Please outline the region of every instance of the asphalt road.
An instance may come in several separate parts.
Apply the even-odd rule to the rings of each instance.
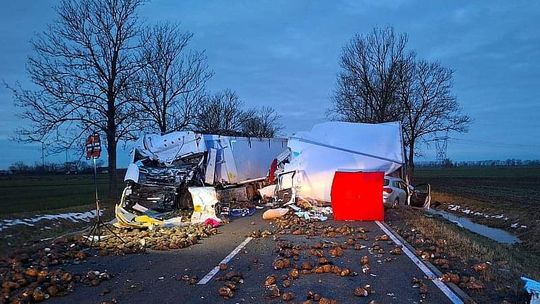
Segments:
[[[272,237],[252,239],[229,263],[229,268],[226,272],[221,271],[205,285],[191,285],[177,278],[185,274],[202,278],[217,265],[232,251],[254,230],[272,228],[269,223],[261,220],[261,211],[250,217],[236,219],[229,224],[220,228],[220,234],[205,239],[195,246],[173,251],[120,256],[94,257],[81,264],[64,267],[76,273],[85,273],[91,270],[106,271],[114,276],[110,281],[102,282],[98,287],[89,287],[78,284],[74,292],[64,297],[50,299],[46,303],[100,303],[114,298],[121,303],[283,303],[282,299],[270,299],[265,296],[264,280],[268,275],[275,274],[279,277],[288,273],[289,269],[277,270],[272,269],[272,263],[278,255],[275,250],[276,244]],[[341,303],[367,303],[373,299],[382,303],[451,303],[448,299],[420,270],[406,255],[393,256],[387,253],[394,247],[382,241],[386,253],[380,258],[369,254],[367,248],[360,250],[347,249],[341,258],[333,258],[334,263],[342,267],[348,267],[360,274],[358,276],[340,277],[333,274],[312,274],[302,275],[287,289],[280,287],[281,291],[293,291],[297,296],[291,303],[300,303],[306,300],[307,290],[312,290],[328,298],[334,299]],[[244,275],[244,283],[239,285],[233,299],[225,299],[219,296],[217,290],[224,284],[216,278],[231,270],[238,271]],[[374,222],[339,222],[327,221],[334,225],[360,226],[369,229],[369,241],[362,242],[367,246],[378,236],[384,233]],[[292,241],[296,244],[312,244],[325,238],[315,237],[286,235],[279,238]],[[364,299],[353,296],[354,288],[367,284],[372,285],[375,293]],[[429,291],[425,299],[421,298],[418,288],[413,288],[411,282],[413,277],[425,279]],[[359,259],[365,255],[370,256],[371,275],[362,273]],[[344,238],[335,238],[327,241],[335,241],[344,242]],[[304,252],[301,260],[310,259]],[[391,257],[393,261],[385,262],[384,257]]]

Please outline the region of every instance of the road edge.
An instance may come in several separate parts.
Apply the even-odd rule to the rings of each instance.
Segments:
[[[423,271],[424,271],[418,263],[423,265],[427,268],[434,274],[438,277],[433,279],[434,282],[443,275],[441,271],[436,267],[428,261],[424,261],[416,257],[414,253],[416,250],[396,232],[387,224],[384,222],[376,221],[376,224],[391,234],[392,237],[399,241],[398,244],[403,246],[406,248],[417,258],[418,262],[412,261]],[[474,300],[467,294],[456,285],[450,282],[446,283],[439,280],[439,282],[443,284],[449,288],[461,301],[454,301],[451,296],[447,294],[444,290],[440,289],[452,302],[457,303],[474,303]],[[441,288],[435,284],[439,289]]]

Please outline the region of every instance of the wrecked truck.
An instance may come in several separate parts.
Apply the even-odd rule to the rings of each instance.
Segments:
[[[145,135],[139,139],[131,153],[132,158],[125,175],[126,186],[122,194],[121,201],[115,210],[120,226],[141,226],[165,223],[152,215],[176,210],[193,208],[192,195],[202,195],[200,191],[195,194],[195,186],[205,190],[204,195],[215,195],[215,189],[226,189],[259,182],[266,178],[271,162],[287,147],[287,138],[257,138],[213,135],[187,131],[180,131],[163,135],[153,134]]]

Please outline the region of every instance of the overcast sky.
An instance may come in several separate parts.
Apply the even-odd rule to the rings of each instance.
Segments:
[[[342,47],[356,33],[365,33],[376,27],[391,25],[398,31],[409,34],[409,49],[417,52],[420,57],[438,61],[455,71],[454,92],[463,108],[474,120],[469,133],[451,135],[455,139],[448,142],[448,156],[455,160],[505,159],[510,158],[540,159],[540,12],[540,1],[388,1],[382,0],[366,1],[192,1],[152,0],[141,9],[140,15],[146,23],[166,20],[180,22],[183,28],[195,33],[191,47],[206,51],[209,63],[215,74],[209,85],[210,90],[234,89],[248,106],[272,105],[281,115],[286,134],[301,130],[309,130],[313,124],[326,120],[325,112],[328,108],[339,68],[338,61]],[[29,41],[35,33],[43,31],[55,17],[54,6],[57,1],[47,0],[2,1],[0,6],[0,79],[12,84],[17,81],[26,86],[29,82],[25,69],[26,57],[32,53]],[[0,169],[18,160],[30,163],[41,160],[41,147],[36,145],[22,145],[9,141],[14,129],[25,122],[18,118],[9,91],[0,87]],[[423,147],[424,160],[434,158],[433,147]],[[126,167],[128,160],[127,156],[120,156],[118,167]],[[47,161],[64,161],[65,155],[47,157]]]

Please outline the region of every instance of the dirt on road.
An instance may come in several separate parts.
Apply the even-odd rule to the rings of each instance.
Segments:
[[[48,303],[219,303],[277,303],[281,302],[332,303],[453,303],[435,284],[438,278],[426,276],[382,230],[376,222],[309,222],[292,215],[274,222],[263,221],[257,212],[254,216],[237,219],[219,229],[219,234],[204,238],[198,238],[196,245],[177,250],[161,251],[146,248],[133,254],[100,255],[98,250],[82,250],[87,255],[83,258],[66,259],[62,264],[48,266],[49,272],[60,271],[73,274],[73,282],[65,297],[49,297]],[[30,260],[16,262],[21,266],[29,267],[37,262]],[[238,253],[229,260],[225,259],[232,252]],[[47,294],[46,286],[40,290]],[[218,270],[212,277],[212,270]]]

